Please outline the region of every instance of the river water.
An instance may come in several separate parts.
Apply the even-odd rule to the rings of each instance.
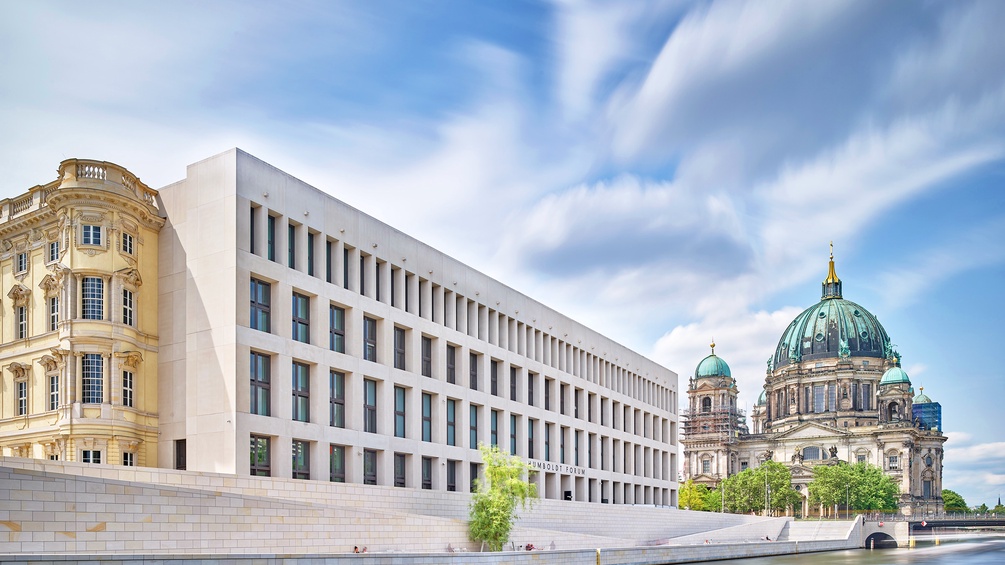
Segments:
[[[938,546],[921,540],[915,548],[907,548],[872,550],[865,549],[745,559],[724,561],[706,562],[706,565],[899,565],[1005,565],[1005,536],[991,536],[978,538],[971,537],[963,540],[944,542]]]

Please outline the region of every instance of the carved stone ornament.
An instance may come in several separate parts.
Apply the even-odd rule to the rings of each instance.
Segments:
[[[50,273],[43,277],[38,286],[42,289],[46,298],[50,297],[57,296],[62,288],[62,278],[61,274],[54,275]]]
[[[129,368],[136,369],[142,360],[142,354],[137,351],[127,351],[125,352],[118,352],[114,353],[115,357],[122,360],[122,363]]]
[[[17,282],[6,295],[13,301],[13,307],[27,306],[31,292],[29,288]]]
[[[37,362],[42,366],[46,372],[52,372],[58,370],[59,363],[56,358],[51,355],[45,355]]]
[[[142,279],[138,270],[133,268],[127,268],[116,272],[115,275],[121,278],[126,285],[138,288],[142,285]]]
[[[7,366],[7,368],[13,375],[15,381],[26,379],[28,374],[30,370],[30,366],[28,365],[16,362],[14,362]]]

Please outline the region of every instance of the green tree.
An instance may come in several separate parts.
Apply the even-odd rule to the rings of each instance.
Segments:
[[[764,510],[766,502],[771,510],[783,511],[788,507],[799,503],[800,496],[791,485],[791,474],[787,467],[779,463],[769,461],[754,469],[747,469],[724,480],[719,489],[715,489],[705,497],[707,510],[718,511],[723,507],[721,496],[725,497],[725,509],[730,512],[739,513],[760,512]]]
[[[694,483],[693,479],[689,478],[680,489],[678,496],[678,506],[683,509],[700,511],[703,510],[708,510],[705,506],[704,502],[709,490],[707,486]]]
[[[977,506],[976,506],[972,509],[974,512],[983,514],[988,512],[989,511],[988,507],[986,503],[982,503],[981,505]]]
[[[484,466],[484,478],[477,481],[477,488],[472,497],[469,528],[472,539],[486,543],[491,551],[500,551],[509,538],[516,516],[517,507],[528,508],[538,496],[536,485],[527,480],[534,471],[530,465],[519,458],[505,454],[496,447],[480,444],[479,449]]]
[[[814,468],[814,479],[809,486],[811,504],[817,504],[827,507],[848,505],[854,510],[896,510],[899,489],[897,483],[880,468],[864,462],[852,465],[843,464],[833,465],[819,465]]]
[[[784,512],[787,508],[800,505],[802,496],[792,487],[791,471],[784,464],[772,461],[767,461],[755,469],[756,475],[752,484],[756,492],[761,492],[766,475],[768,485],[770,489],[769,510],[776,513]],[[753,508],[753,510],[763,509],[763,503],[758,507]]]
[[[942,489],[942,496],[944,504],[944,508],[946,512],[967,512],[969,508],[963,497],[954,491],[947,489]]]

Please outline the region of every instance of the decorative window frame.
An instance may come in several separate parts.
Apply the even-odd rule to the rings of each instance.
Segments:
[[[139,307],[139,301],[140,297],[139,290],[143,283],[141,275],[137,269],[130,267],[114,272],[112,279],[112,294],[111,298],[113,311],[111,319],[133,328],[139,328],[141,322],[140,317],[141,311]],[[123,290],[128,290],[132,295],[131,315],[132,323],[126,323],[124,298]]]
[[[74,224],[74,232],[76,240],[76,247],[80,249],[89,256],[108,251],[111,238],[111,229],[107,221],[104,213],[96,212],[79,212],[76,216]],[[100,231],[100,242],[96,244],[84,242],[84,231],[85,226],[97,226]]]
[[[127,219],[121,219],[116,234],[116,250],[131,266],[135,266],[137,261],[139,245],[143,242],[140,236],[139,228],[137,224]],[[127,242],[129,242],[129,247],[127,250]]]

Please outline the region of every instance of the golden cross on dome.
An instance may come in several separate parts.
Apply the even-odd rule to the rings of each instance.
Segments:
[[[713,356],[714,354],[714,349],[715,345],[714,338],[713,338],[711,343],[710,345],[712,352]]]
[[[830,260],[833,260],[834,256],[833,255],[833,241],[831,241],[830,244]]]

